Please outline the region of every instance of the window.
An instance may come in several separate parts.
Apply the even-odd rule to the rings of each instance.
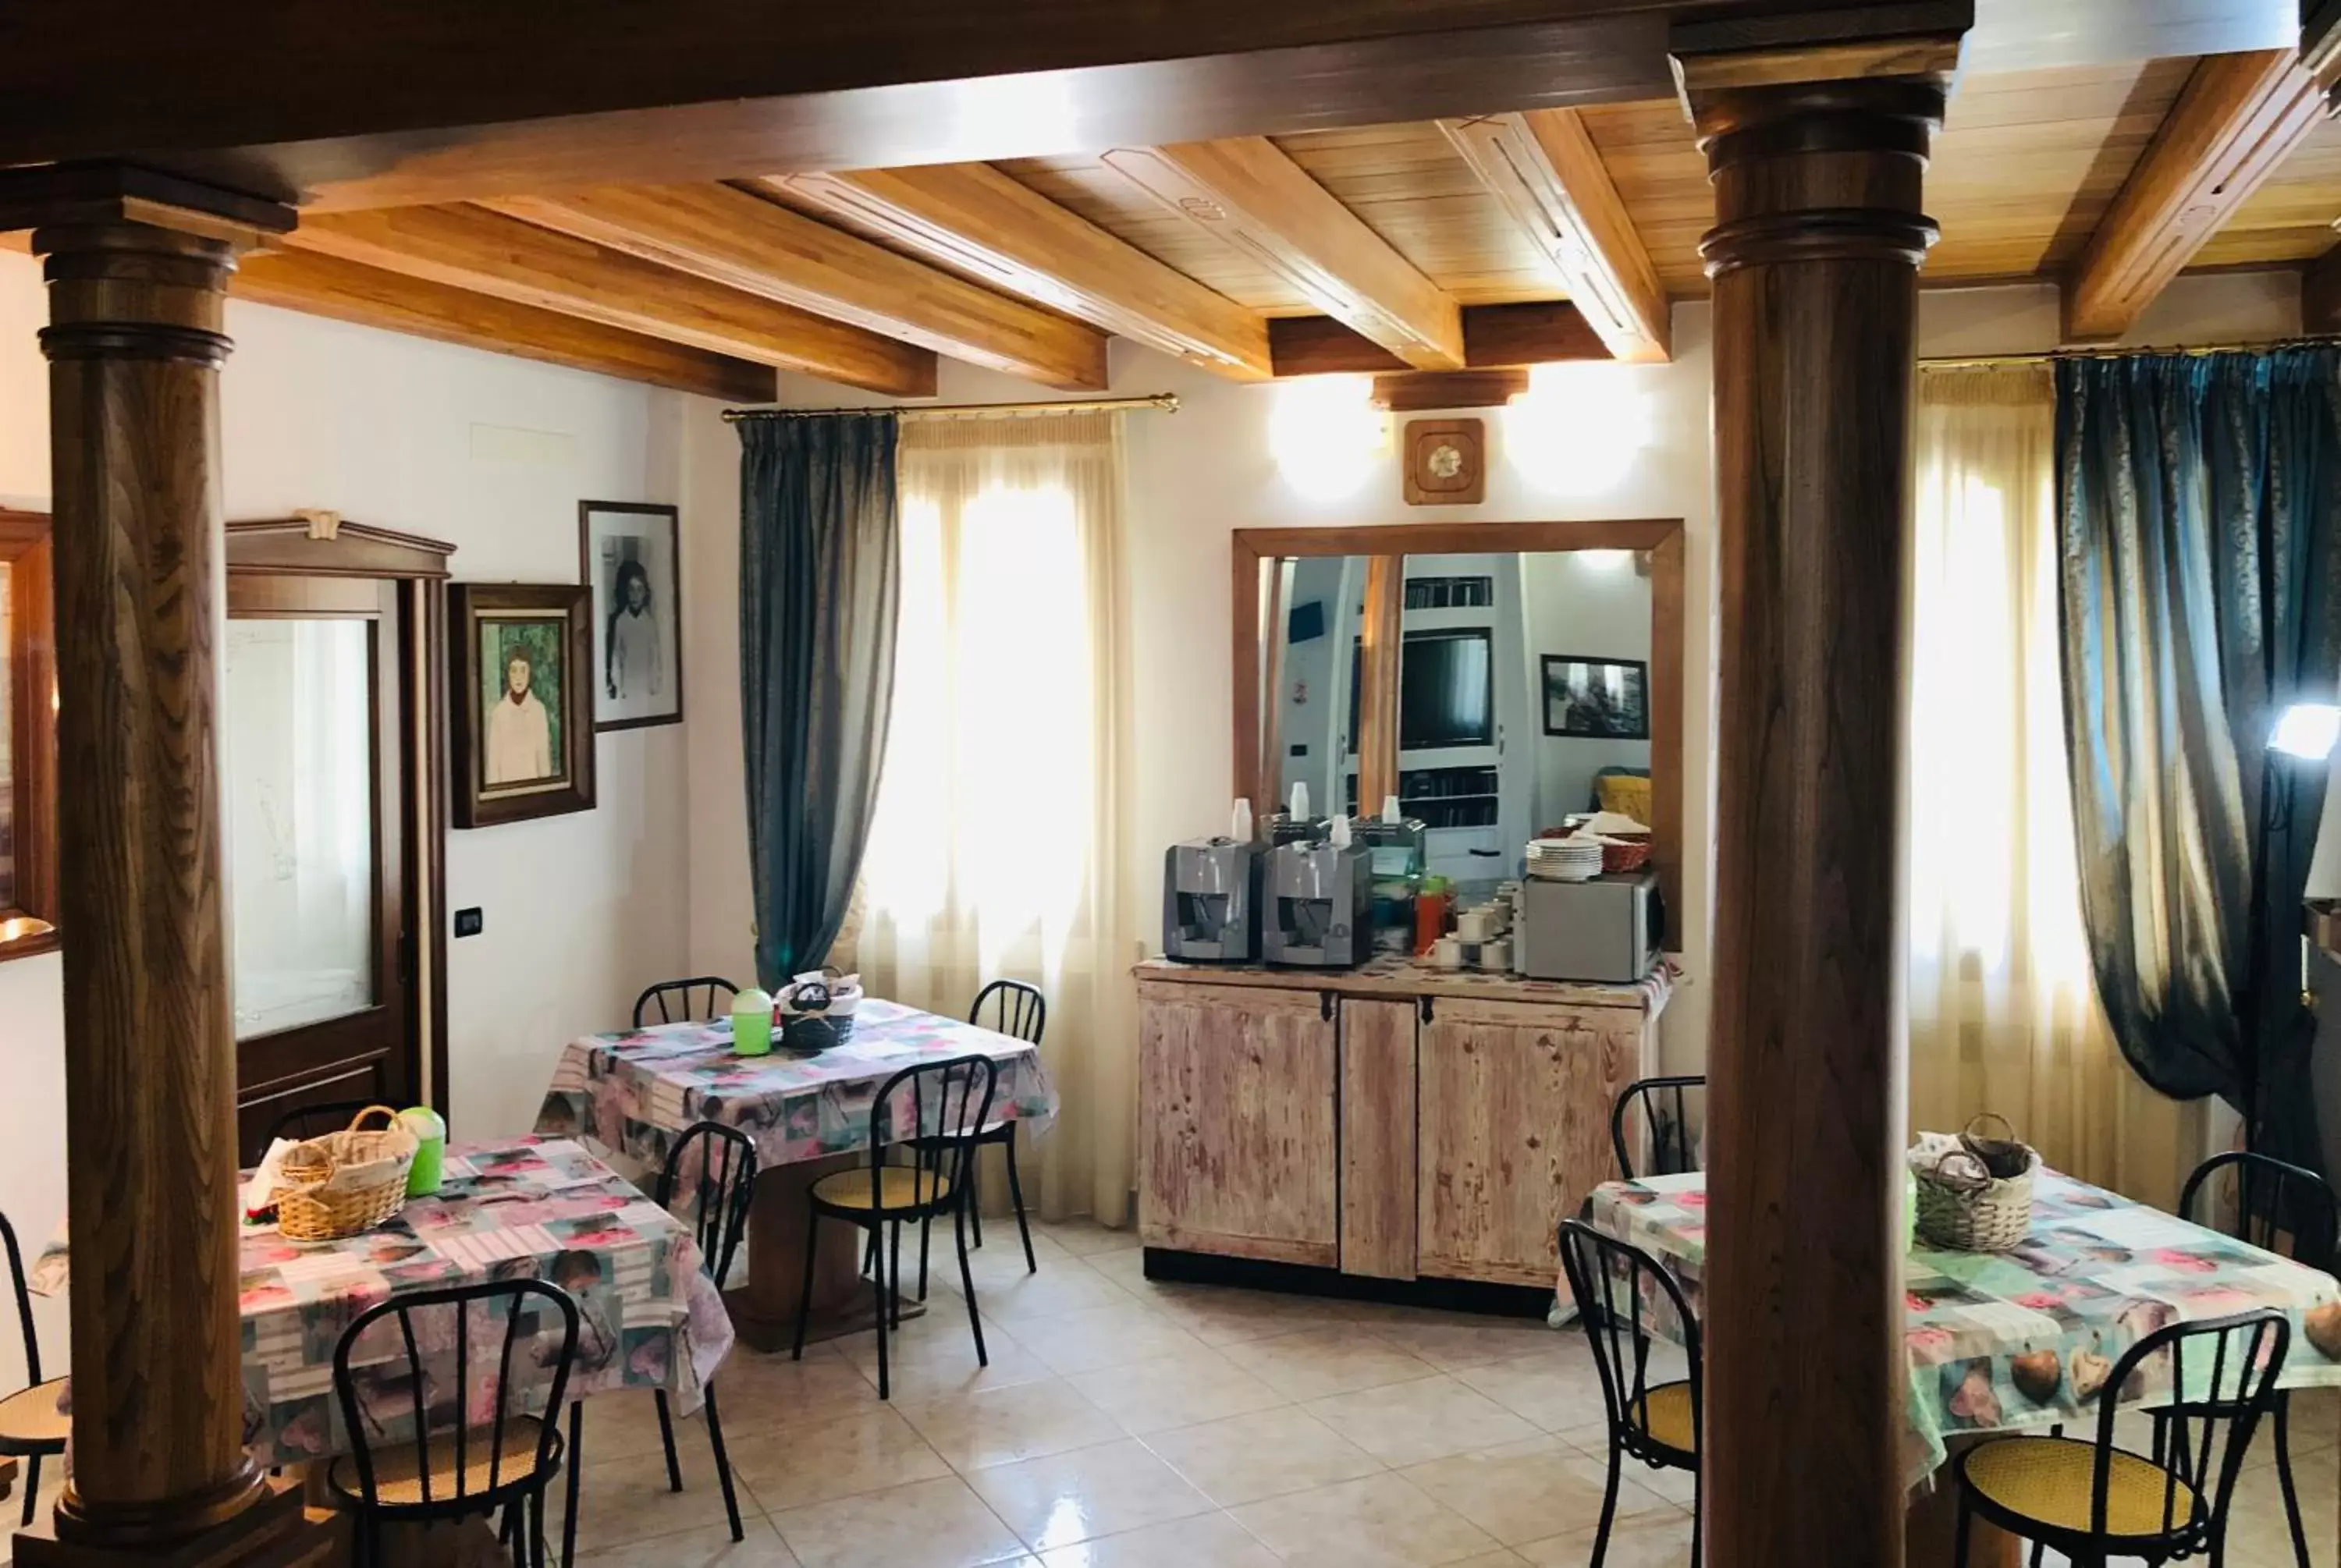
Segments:
[[[57,890],[55,801],[55,697],[49,518],[42,514],[0,510],[0,960],[55,947]]]

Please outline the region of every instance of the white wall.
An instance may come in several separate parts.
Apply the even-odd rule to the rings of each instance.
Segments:
[[[234,302],[227,326],[237,345],[223,375],[223,471],[227,517],[283,516],[294,507],[329,507],[353,519],[453,541],[457,580],[577,582],[579,500],[682,501],[682,444],[692,431],[716,424],[711,403],[631,383]],[[613,732],[598,739],[598,809],[542,821],[449,834],[448,908],[482,907],[484,934],[448,944],[452,1126],[463,1137],[525,1131],[562,1045],[577,1034],[623,1024],[641,986],[681,972],[687,958],[686,728],[678,726]],[[0,964],[0,1204],[34,1248],[45,1240],[63,1208],[63,1089],[59,958],[52,955]],[[46,372],[34,339],[46,312],[35,263],[0,252],[0,503],[47,508]],[[712,712],[722,730],[730,680],[702,680],[690,670],[687,712]],[[63,1313],[47,1313],[44,1344],[63,1365]],[[14,1373],[13,1335],[0,1335],[0,1386]]]
[[[1180,392],[1181,412],[1129,415],[1131,637],[1138,728],[1132,885],[1154,887],[1164,843],[1222,829],[1231,786],[1229,536],[1235,528],[1423,521],[1682,517],[1686,522],[1684,908],[1673,914],[1689,979],[1666,1015],[1664,1052],[1670,1070],[1694,1069],[1703,1060],[1707,1028],[1706,954],[1711,895],[1716,591],[1709,442],[1708,309],[1697,302],[1676,307],[1672,364],[1566,366],[1522,406],[1479,412],[1489,422],[1489,476],[1482,505],[1429,509],[1404,505],[1394,437],[1324,473],[1281,471],[1276,455],[1303,396],[1291,386],[1239,386],[1124,342],[1112,344],[1112,391]],[[744,968],[749,916],[735,726],[694,726],[692,741],[692,958],[699,967]],[[2277,273],[2186,277],[2173,285],[2126,341],[2137,345],[2255,340],[2298,330],[2297,277]],[[1920,297],[1920,353],[1929,357],[2041,351],[2057,341],[2056,293],[2044,285],[1928,293]],[[687,497],[688,560],[736,550],[736,522],[713,498],[736,487],[736,442],[713,425],[685,432]],[[728,573],[694,579],[720,590],[694,618],[692,680],[706,685],[736,680],[736,612]],[[1031,401],[1031,384],[946,361],[940,394],[944,402]],[[781,401],[794,406],[878,405],[885,401],[784,375]]]

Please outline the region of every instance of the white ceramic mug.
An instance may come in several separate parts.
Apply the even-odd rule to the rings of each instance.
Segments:
[[[1433,967],[1444,969],[1456,969],[1461,967],[1461,943],[1456,936],[1449,935],[1436,939],[1430,951],[1430,960]]]
[[[1479,967],[1484,970],[1499,973],[1508,973],[1511,966],[1511,942],[1508,939],[1498,939],[1483,945],[1480,949]]]
[[[1491,910],[1482,907],[1466,910],[1458,917],[1456,935],[1464,942],[1474,944],[1487,942],[1494,934],[1494,918]]]

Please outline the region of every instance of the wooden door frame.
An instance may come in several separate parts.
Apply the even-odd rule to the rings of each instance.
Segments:
[[[446,1116],[449,1083],[445,878],[445,846],[448,819],[445,641],[449,542],[345,521],[332,511],[309,511],[286,517],[226,522],[226,567],[230,579],[268,577],[377,579],[394,583],[407,690],[415,697],[402,723],[400,763],[413,785],[407,809],[406,896],[416,937],[416,1019],[428,1030],[427,1047],[416,1056],[427,1081],[426,1102]]]
[[[0,564],[10,565],[11,649],[0,648],[10,658],[5,677],[11,681],[9,766],[15,777],[0,779],[0,786],[23,787],[15,804],[14,902],[0,901],[0,921],[25,916],[51,928],[0,945],[0,962],[51,950],[59,946],[59,845],[56,826],[57,752],[54,709],[45,699],[55,687],[52,520],[45,513],[0,508]]]
[[[1254,798],[1262,777],[1260,725],[1262,635],[1274,630],[1262,624],[1262,563],[1296,557],[1413,555],[1617,550],[1649,553],[1651,558],[1651,638],[1649,680],[1653,858],[1670,919],[1670,948],[1679,948],[1684,808],[1684,519],[1454,522],[1236,530],[1231,533],[1232,796]],[[1260,811],[1278,809],[1271,799],[1254,803]]]

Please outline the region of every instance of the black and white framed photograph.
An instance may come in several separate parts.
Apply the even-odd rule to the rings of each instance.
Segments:
[[[580,502],[581,575],[592,591],[593,728],[599,731],[678,722],[682,718],[682,685],[679,630],[679,517],[673,506],[590,501]]]
[[[1549,736],[1629,740],[1649,739],[1648,662],[1644,660],[1549,654],[1541,656],[1544,733]]]

